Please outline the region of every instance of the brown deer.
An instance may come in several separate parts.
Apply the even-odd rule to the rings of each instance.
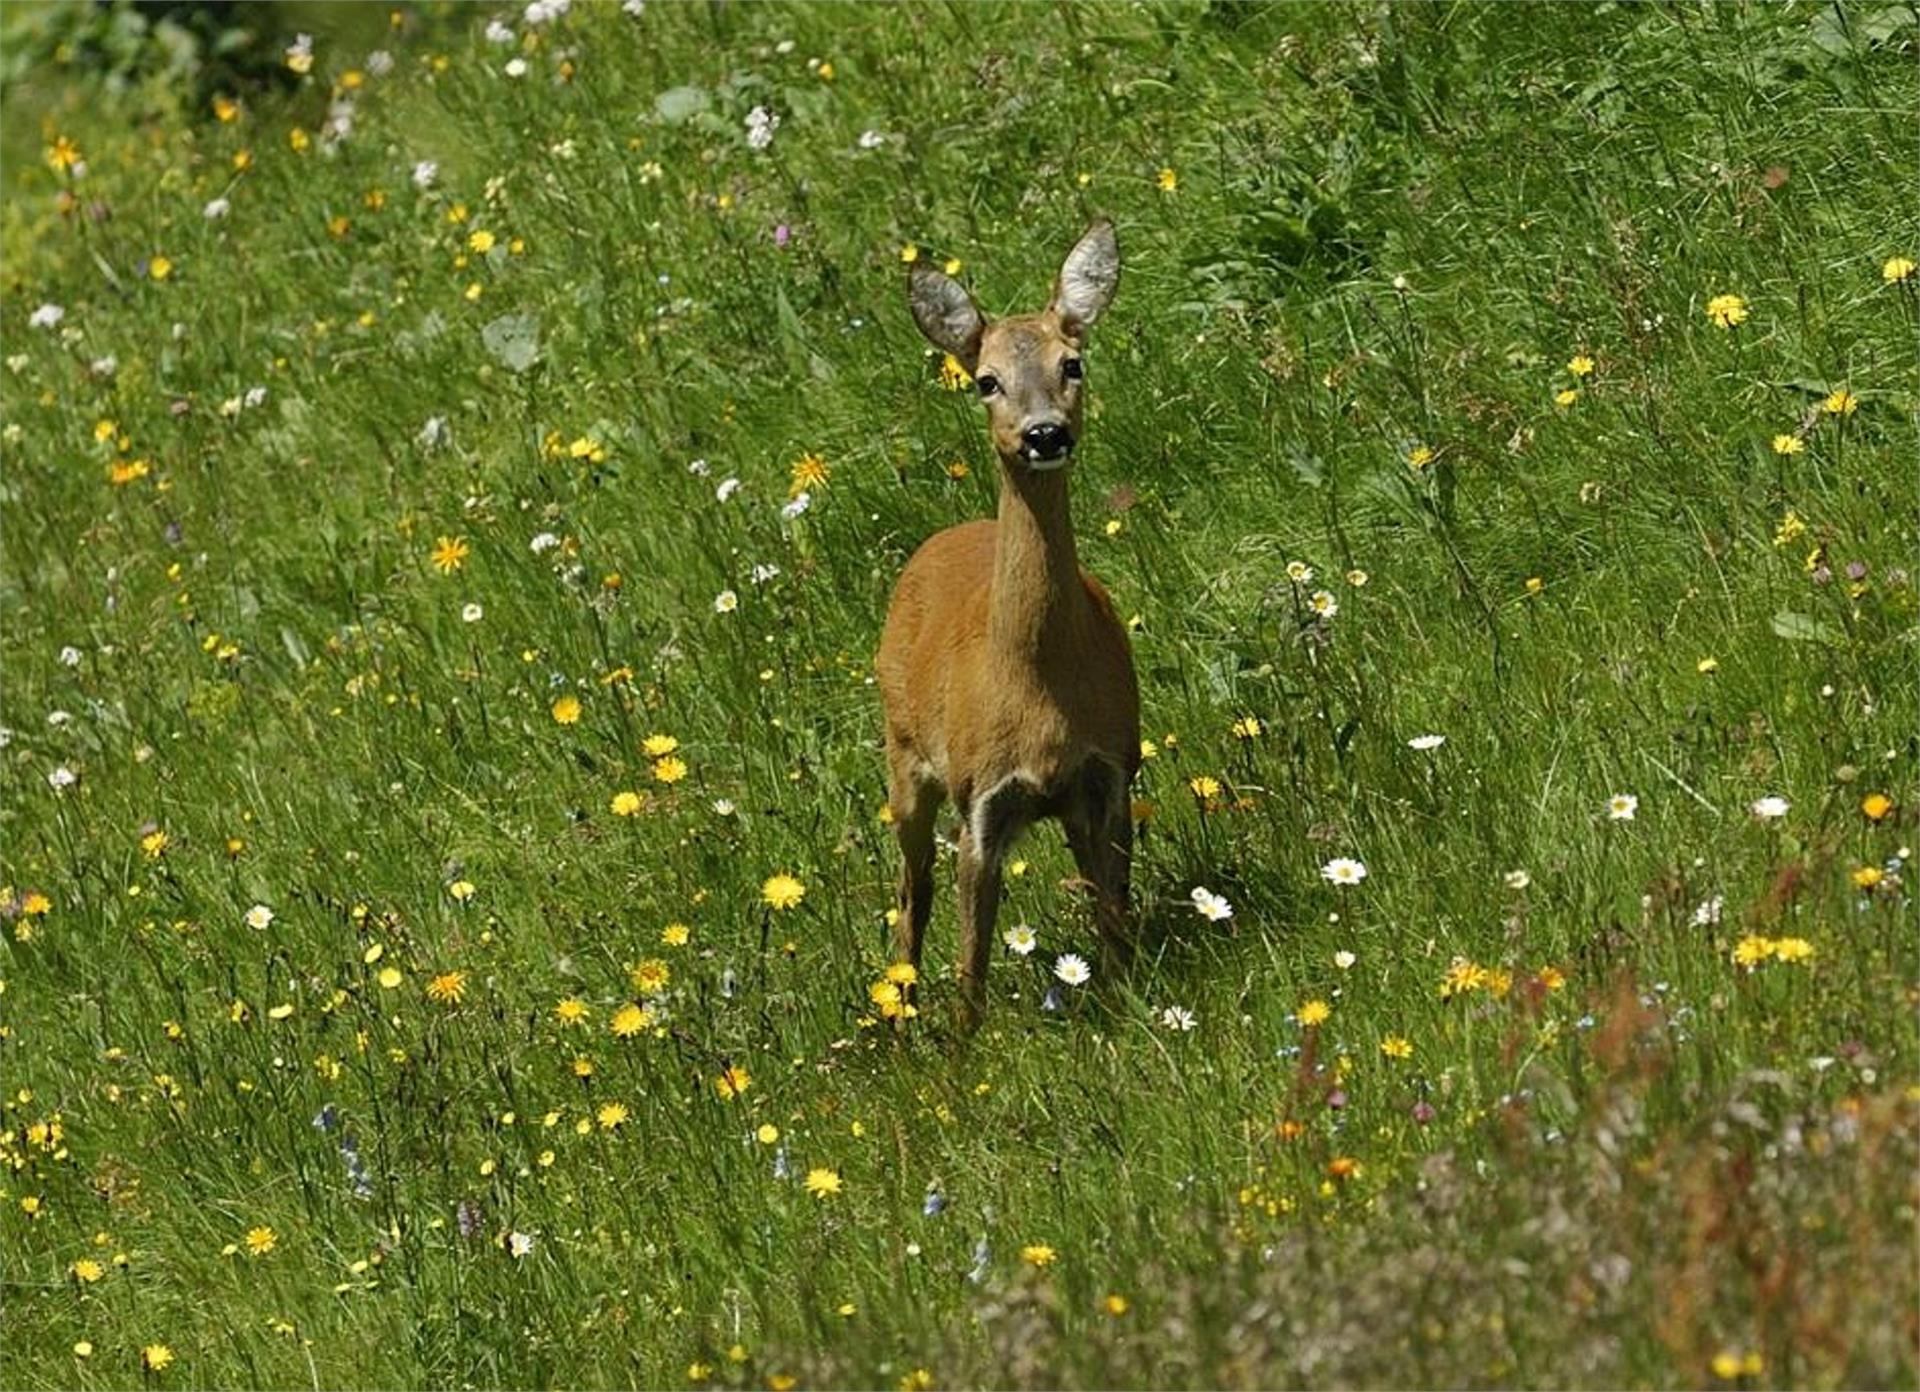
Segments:
[[[958,865],[960,1019],[969,1028],[980,1020],[1002,884],[1002,862],[1014,840],[1036,819],[1060,819],[1081,876],[1095,891],[1097,926],[1110,964],[1121,965],[1130,951],[1129,877],[1133,832],[1129,788],[1140,759],[1138,692],[1127,634],[1101,584],[1079,567],[1069,511],[1067,476],[1082,429],[1085,337],[1118,286],[1119,252],[1113,227],[1102,219],[1085,232],[1061,266],[1051,304],[1043,313],[988,321],[960,283],[921,261],[910,266],[909,301],[921,332],[973,375],[1000,464],[998,518],[959,525],[930,537],[912,556],[895,589],[877,658],[890,780],[889,803],[903,861],[895,957],[918,968],[932,903],[935,819],[944,798],[952,798],[962,817]]]

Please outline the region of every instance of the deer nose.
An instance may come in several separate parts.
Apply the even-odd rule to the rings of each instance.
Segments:
[[[1028,427],[1023,431],[1022,440],[1029,458],[1050,460],[1059,458],[1072,450],[1073,438],[1065,426],[1056,422],[1045,422]]]

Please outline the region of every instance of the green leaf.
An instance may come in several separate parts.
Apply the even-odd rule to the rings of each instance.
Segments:
[[[1791,611],[1781,611],[1772,618],[1772,629],[1777,636],[1792,641],[1812,641],[1828,643],[1839,643],[1843,638],[1832,626],[1813,616]]]

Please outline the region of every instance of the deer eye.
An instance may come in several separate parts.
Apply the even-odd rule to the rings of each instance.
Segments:
[[[1075,356],[1062,360],[1062,375],[1068,380],[1078,381],[1082,379],[1084,375],[1082,361]]]
[[[982,398],[991,397],[1000,391],[1000,383],[997,377],[991,374],[983,374],[976,379],[976,386],[979,394]]]

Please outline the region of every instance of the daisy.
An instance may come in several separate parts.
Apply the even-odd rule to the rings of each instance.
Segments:
[[[1348,858],[1335,858],[1322,867],[1321,874],[1324,879],[1338,885],[1356,885],[1366,878],[1368,873],[1367,867],[1360,861]]]
[[[1407,741],[1408,747],[1418,752],[1429,752],[1442,746],[1446,741],[1446,735],[1429,734],[1415,737]]]
[[[1608,799],[1607,808],[1609,820],[1632,821],[1637,813],[1638,802],[1637,795],[1618,793]]]
[[[1330,592],[1323,590],[1313,592],[1309,599],[1309,606],[1319,618],[1330,618],[1338,614],[1339,606],[1337,600]]]
[[[1755,817],[1764,820],[1778,819],[1786,815],[1792,805],[1786,798],[1775,795],[1769,795],[1752,802],[1750,810]]]
[[[469,624],[479,622],[484,616],[484,610],[481,604],[470,602],[463,606],[461,613],[462,620]]]
[[[1090,968],[1084,959],[1075,954],[1067,953],[1058,957],[1054,965],[1054,975],[1065,984],[1076,986],[1084,984],[1092,977]]]
[[[508,1241],[508,1249],[511,1256],[517,1259],[524,1258],[532,1253],[534,1246],[534,1238],[530,1235],[516,1231],[510,1234]]]
[[[1216,894],[1202,886],[1197,886],[1190,892],[1190,898],[1195,910],[1210,921],[1217,922],[1231,918],[1233,911],[1231,904],[1222,896]]]
[[[713,601],[713,607],[715,612],[722,615],[733,613],[738,607],[739,601],[737,593],[730,588],[719,593]]]
[[[1007,948],[1017,955],[1024,957],[1030,955],[1037,947],[1037,934],[1032,927],[1024,923],[1018,923],[1009,928],[1004,935],[1004,941]]]
[[[244,914],[244,920],[247,926],[257,931],[263,931],[275,921],[274,911],[267,905],[256,903]]]
[[[1162,1010],[1159,1018],[1162,1025],[1171,1030],[1182,1033],[1189,1032],[1197,1028],[1197,1019],[1191,1011],[1181,1006],[1171,1005]]]

